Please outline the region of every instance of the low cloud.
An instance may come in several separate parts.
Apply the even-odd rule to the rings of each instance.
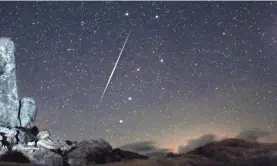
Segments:
[[[270,132],[259,129],[251,129],[249,130],[244,130],[239,133],[236,137],[236,138],[243,139],[249,141],[258,141],[258,139],[269,135],[270,133]]]
[[[142,142],[138,142],[124,145],[120,147],[119,148],[123,150],[135,152],[144,155],[151,157],[155,157],[164,156],[172,150],[168,149],[165,149],[159,148],[156,146],[154,141],[144,141]],[[178,149],[178,153],[186,153],[195,149],[201,146],[203,146],[209,143],[216,141],[216,135],[209,133],[211,134],[205,134],[195,139],[189,139],[187,145],[183,146],[179,145]],[[248,130],[244,130],[238,133],[238,135],[234,138],[243,139],[249,141],[257,141],[261,138],[269,135],[271,133],[270,132],[259,129],[250,129]]]
[[[169,152],[170,152],[170,149],[164,149],[156,147],[155,142],[153,141],[143,141],[145,142],[140,142],[128,144],[124,145],[120,147],[119,148],[123,150],[135,152],[137,153],[151,157],[155,157],[164,156]]]
[[[205,134],[199,137],[199,138],[188,140],[188,144],[185,146],[181,146],[181,144],[178,148],[178,153],[186,153],[199,147],[211,142],[215,141],[216,136],[213,134]]]
[[[188,140],[188,144],[185,146],[179,146],[178,149],[178,153],[186,153],[206,144],[212,142],[216,141],[216,135],[212,134],[205,134],[199,137],[199,138]],[[238,134],[235,138],[241,139],[249,141],[257,141],[261,138],[269,135],[270,133],[270,132],[259,129],[253,128],[255,129],[244,130],[238,133]]]

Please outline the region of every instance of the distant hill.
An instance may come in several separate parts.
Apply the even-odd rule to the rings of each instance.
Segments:
[[[151,158],[147,160],[136,160],[114,163],[103,164],[106,166],[172,166],[221,166],[276,166],[277,160],[277,143],[262,143],[251,141],[247,141],[245,140],[232,138],[213,142],[197,148],[185,154],[171,154],[167,156],[158,158]]]

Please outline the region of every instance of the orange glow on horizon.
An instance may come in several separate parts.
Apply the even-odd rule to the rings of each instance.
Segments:
[[[158,147],[163,148],[170,149],[172,152],[177,153],[178,153],[178,146],[185,146],[188,144],[188,140],[195,139],[199,138],[200,137],[205,134],[213,134],[216,136],[216,140],[220,140],[221,139],[235,137],[237,134],[237,132],[228,131],[222,132],[224,131],[219,131],[212,133],[203,133],[201,134],[197,132],[191,132],[193,131],[189,132],[188,132],[186,136],[180,136],[182,135],[176,136],[170,136],[160,141],[158,141]]]

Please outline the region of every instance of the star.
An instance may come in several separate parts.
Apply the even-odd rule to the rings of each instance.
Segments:
[[[269,2],[249,4],[245,2],[240,2],[236,5],[216,2],[212,4],[190,3],[185,2],[171,3],[167,2],[159,3],[128,2],[116,3],[100,3],[96,6],[84,1],[74,3],[70,2],[65,4],[49,3],[46,10],[32,10],[45,8],[45,4],[32,2],[28,5],[21,3],[14,5],[3,3],[0,8],[2,36],[10,37],[15,43],[16,76],[18,84],[18,96],[29,96],[35,98],[38,115],[36,119],[37,125],[49,130],[63,139],[80,140],[104,138],[116,147],[123,145],[125,140],[132,143],[138,140],[148,141],[156,140],[158,146],[176,149],[177,144],[172,147],[173,140],[186,140],[211,132],[222,137],[236,135],[240,128],[245,128],[252,126],[266,130],[277,131],[277,103],[276,78],[277,68],[275,62],[277,45],[276,10],[274,4]],[[110,75],[130,30],[130,35],[111,79]],[[210,17],[215,13],[219,13],[226,10],[224,17]],[[101,96],[109,80],[107,90],[99,106]],[[164,137],[157,137],[163,132]],[[247,116],[251,110],[251,118]],[[166,140],[165,144],[161,144],[162,140]],[[80,7],[75,11],[74,6]]]

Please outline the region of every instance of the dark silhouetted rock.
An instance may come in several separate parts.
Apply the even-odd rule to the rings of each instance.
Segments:
[[[65,140],[65,142],[69,145],[73,145],[73,142],[69,140]]]
[[[23,144],[27,144],[29,142],[35,141],[36,137],[30,130],[31,129],[20,127],[15,129],[17,129],[17,138],[19,143]]]
[[[77,143],[75,148],[68,153],[67,155],[68,163],[72,166],[84,166],[89,164],[87,163],[100,163],[102,164],[101,158],[107,154],[108,154],[112,152],[112,146],[107,142],[101,139],[97,140],[82,141]]]
[[[120,160],[118,161],[125,160],[141,159],[147,159],[150,157],[142,155],[141,155],[133,152],[121,150],[122,149],[115,148],[117,149],[113,149],[112,153],[112,157],[116,160]]]
[[[3,162],[3,161],[6,162],[10,162],[25,163],[31,163],[29,159],[27,158],[29,157],[27,157],[21,153],[16,151],[12,151],[14,152],[9,152],[1,156],[0,157],[0,161]]]
[[[29,129],[30,134],[31,134],[36,137],[38,135],[39,131],[38,127],[36,126],[34,126],[30,128]]]
[[[166,154],[166,157],[175,157],[180,156],[180,154],[176,154],[172,152],[170,152]]]
[[[124,151],[120,149],[112,149],[112,147],[106,141],[99,139],[101,140],[84,141],[77,143],[76,148],[69,152],[67,156],[68,162],[71,166],[84,166],[90,164],[104,164],[114,162],[124,161],[128,160],[139,159],[148,159],[149,157],[138,154],[133,152],[125,151]]]
[[[270,147],[269,144],[267,144],[261,143],[232,138],[233,139],[226,139],[221,141],[210,143],[204,146],[196,148],[195,150],[191,151],[186,154],[191,154],[204,156],[211,159],[223,162],[229,162],[242,158],[247,158],[254,155],[259,156],[266,153],[266,152],[271,151],[271,147],[272,148],[277,151],[277,145],[272,143]]]
[[[20,127],[15,128],[18,130],[18,135],[17,135],[19,142],[19,143],[28,144],[26,143],[31,142],[35,140],[36,140],[37,137],[36,137],[39,131],[37,127],[35,126],[34,126],[30,128]]]

